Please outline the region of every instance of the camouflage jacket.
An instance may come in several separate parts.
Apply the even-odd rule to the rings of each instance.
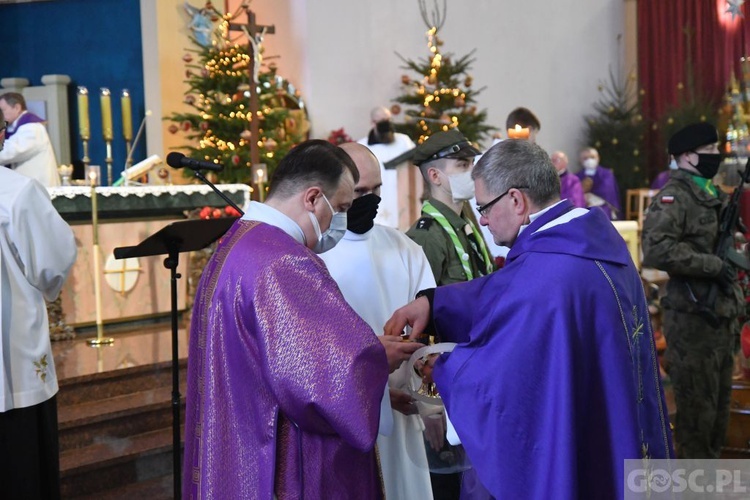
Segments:
[[[681,312],[700,313],[707,306],[706,299],[722,268],[722,260],[713,253],[718,239],[720,215],[729,198],[720,189],[717,198],[706,192],[692,180],[690,173],[682,170],[675,170],[662,190],[655,196],[647,212],[642,231],[643,265],[663,270],[670,276],[666,295],[662,301],[665,307]],[[721,317],[730,318],[738,316],[743,303],[739,286],[736,282],[728,291],[719,286],[714,311]]]

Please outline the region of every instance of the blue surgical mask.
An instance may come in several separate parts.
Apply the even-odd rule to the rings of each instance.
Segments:
[[[669,168],[670,170],[674,170],[678,169],[678,166],[676,160],[673,158],[672,158],[669,164]]]
[[[324,194],[323,198],[328,205],[333,215],[330,226],[325,232],[321,232],[320,225],[313,212],[308,212],[310,218],[317,237],[317,242],[313,250],[315,253],[320,254],[332,249],[343,237],[347,228],[347,216],[346,212],[335,212],[332,206]]]

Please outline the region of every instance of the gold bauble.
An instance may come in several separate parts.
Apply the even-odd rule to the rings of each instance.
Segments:
[[[617,145],[619,142],[617,138],[613,138],[611,141],[611,142],[613,145]]]

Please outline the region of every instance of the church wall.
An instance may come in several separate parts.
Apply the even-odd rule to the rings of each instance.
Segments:
[[[29,79],[32,86],[41,85],[41,77],[46,74],[67,74],[73,79],[68,90],[71,118],[71,151],[73,158],[82,158],[82,153],[78,133],[78,122],[75,90],[78,85],[86,86],[90,93],[90,117],[92,137],[89,153],[91,163],[105,166],[105,146],[101,134],[101,118],[98,93],[100,87],[109,87],[113,94],[112,105],[114,132],[113,152],[114,162],[113,169],[116,175],[122,170],[126,155],[122,129],[121,112],[119,96],[122,89],[127,87],[131,91],[134,126],[144,110],[143,71],[141,48],[139,9],[137,0],[57,0],[53,2],[38,2],[0,5],[0,46],[2,50],[2,61],[0,65],[0,78],[19,77]],[[146,149],[142,146],[135,154],[142,157]]]
[[[634,21],[626,22],[626,3],[621,0],[572,0],[509,2],[490,0],[448,0],[448,16],[442,31],[443,51],[462,55],[476,48],[473,73],[475,85],[487,87],[479,97],[479,107],[488,108],[490,123],[502,128],[508,111],[521,104],[532,109],[543,122],[539,141],[547,150],[563,149],[574,157],[582,139],[583,115],[591,111],[591,105],[599,96],[597,85],[608,78],[608,69],[632,64]],[[23,76],[36,84],[43,73],[69,73],[76,84],[84,84],[94,91],[107,84],[115,92],[126,86],[133,92],[135,122],[147,108],[154,112],[147,125],[148,151],[136,155],[165,154],[184,143],[181,135],[167,132],[168,124],[162,117],[183,107],[185,66],[182,57],[189,44],[182,0],[139,0],[117,1],[61,0],[0,6],[0,41],[5,49],[0,77]],[[354,2],[347,0],[256,0],[252,4],[260,24],[275,24],[276,34],[265,37],[265,55],[267,63],[273,55],[281,73],[300,89],[311,114],[314,137],[326,137],[331,130],[343,127],[355,139],[364,135],[369,127],[369,110],[377,105],[390,103],[401,91],[402,63],[395,52],[412,59],[426,56],[425,30],[416,1],[384,0],[377,2]],[[92,129],[99,129],[99,100],[92,99],[91,110]],[[93,140],[91,157],[103,164],[103,143]],[[115,163],[117,171],[124,160],[124,144],[115,143]],[[113,104],[114,123],[121,123],[117,99]],[[624,41],[618,47],[617,38],[628,26]],[[81,156],[77,139],[74,143],[74,156]],[[230,9],[238,7],[240,0],[229,0]],[[72,130],[77,132],[77,118],[73,112]],[[135,35],[142,24],[142,43]],[[72,85],[71,110],[75,109]]]
[[[537,142],[550,151],[563,148],[570,156],[576,155],[582,137],[583,117],[599,97],[597,87],[600,81],[607,81],[610,67],[617,70],[624,60],[624,42],[618,49],[617,36],[625,30],[625,6],[623,0],[572,0],[505,2],[494,0],[449,0],[447,20],[440,34],[444,42],[442,51],[463,55],[476,48],[473,72],[475,85],[488,87],[479,97],[479,106],[488,109],[490,123],[503,128],[507,114],[516,106],[526,106],[533,110],[543,123]],[[325,137],[330,130],[343,126],[355,139],[364,135],[369,127],[369,109],[390,101],[401,92],[400,77],[406,73],[394,51],[412,59],[427,56],[425,26],[420,18],[417,1],[385,0],[378,2],[352,2],[345,0],[316,0],[314,9],[308,6],[306,76],[300,86],[307,97],[316,136]]]

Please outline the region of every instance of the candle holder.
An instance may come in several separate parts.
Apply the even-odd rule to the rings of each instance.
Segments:
[[[252,167],[253,169],[253,183],[258,186],[259,200],[261,202],[263,202],[265,198],[265,185],[268,180],[268,176],[267,165],[264,163],[258,163]]]
[[[113,175],[112,168],[113,164],[112,149],[112,140],[105,140],[106,148],[106,156],[105,161],[107,168],[107,178],[108,182],[107,185],[112,186],[113,180]]]
[[[90,159],[88,155],[88,143],[89,139],[90,138],[86,137],[87,138],[81,137],[83,150],[83,156],[82,161],[84,164],[84,169],[88,168],[90,163]]]
[[[98,234],[98,210],[96,186],[99,184],[100,170],[99,166],[91,166],[87,172],[88,178],[91,188],[92,224],[93,244],[92,251],[94,262],[94,277],[96,320],[97,334],[97,338],[87,340],[88,345],[94,347],[100,347],[113,344],[114,339],[110,337],[104,337],[103,332],[102,310],[101,297],[101,271],[100,252]]]

